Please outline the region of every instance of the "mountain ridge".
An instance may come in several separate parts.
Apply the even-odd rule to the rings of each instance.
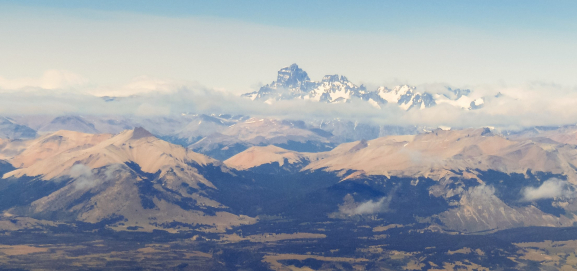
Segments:
[[[279,70],[277,80],[262,87],[257,91],[240,95],[253,100],[269,103],[280,100],[291,100],[296,99],[330,103],[342,103],[357,99],[367,102],[372,106],[378,108],[388,103],[397,105],[404,110],[429,108],[441,103],[445,103],[468,110],[478,109],[484,105],[484,98],[474,99],[468,96],[472,92],[468,90],[454,89],[447,87],[446,90],[449,94],[430,93],[426,91],[420,93],[415,86],[403,85],[397,86],[391,89],[382,86],[373,91],[368,91],[364,85],[357,86],[351,82],[343,75],[326,75],[319,81],[311,81],[307,73],[295,63]]]
[[[29,148],[10,157],[5,161],[18,163],[19,167],[4,174],[3,178],[5,182],[33,187],[51,187],[35,194],[40,197],[24,206],[16,206],[6,211],[9,214],[29,216],[45,219],[61,218],[65,221],[80,221],[94,223],[112,219],[112,224],[119,229],[130,227],[139,227],[146,231],[157,229],[167,229],[174,232],[180,228],[187,229],[195,229],[199,228],[209,231],[222,231],[232,225],[238,225],[255,222],[254,218],[242,215],[233,214],[230,208],[214,200],[213,195],[218,193],[218,188],[201,174],[202,167],[218,168],[225,175],[229,171],[221,162],[159,139],[143,128],[138,127],[133,130],[128,130],[115,135],[96,135],[65,131],[60,131],[46,135],[27,144]],[[29,156],[27,160],[22,156]]]

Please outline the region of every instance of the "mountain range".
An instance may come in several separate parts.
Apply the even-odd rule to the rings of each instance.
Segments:
[[[217,189],[214,185],[199,173],[199,167],[222,167],[219,161],[158,139],[144,129],[138,127],[133,130],[127,130],[117,135],[103,134],[96,135],[65,131],[48,134],[33,140],[8,142],[2,146],[2,157],[17,169],[4,174],[4,179],[9,185],[3,190],[19,189],[23,186],[29,186],[24,193],[34,194],[28,198],[20,194],[18,202],[10,202],[7,198],[2,201],[5,215],[33,216],[38,218],[95,223],[105,220],[113,220],[120,229],[133,228],[149,229],[154,228],[197,228],[203,226],[217,230],[221,230],[232,225],[255,222],[253,218],[233,215],[225,210],[230,209],[208,197],[206,190]],[[7,209],[11,204],[15,207]]]
[[[391,135],[339,144],[326,150],[311,152],[279,148],[288,139],[327,137],[321,132],[313,132],[304,123],[240,117],[229,136],[245,142],[259,141],[226,159],[218,160],[179,145],[164,141],[140,126],[116,133],[86,133],[70,131],[45,132],[33,139],[0,139],[0,230],[9,238],[12,234],[53,247],[53,238],[87,238],[97,245],[83,249],[91,251],[103,251],[98,240],[125,240],[127,246],[137,245],[134,240],[155,246],[155,252],[162,251],[163,239],[170,240],[171,249],[182,247],[205,254],[191,254],[196,269],[214,269],[218,266],[268,270],[283,270],[298,266],[324,270],[353,270],[352,265],[343,265],[343,259],[355,259],[355,269],[370,269],[372,265],[419,270],[466,261],[467,265],[496,270],[507,268],[521,270],[530,263],[535,250],[519,245],[524,242],[544,240],[573,240],[572,228],[577,221],[577,128],[570,126],[555,129],[535,128],[509,134],[497,133],[489,128],[451,130],[436,129],[412,135]],[[222,121],[235,118],[227,116],[204,116],[203,120]],[[212,256],[218,261],[210,263],[201,261],[194,255]],[[138,244],[138,255],[149,252]],[[532,242],[532,246],[554,246]],[[82,253],[72,246],[67,250]],[[464,254],[453,254],[460,249],[464,249]],[[60,260],[63,254],[51,254]],[[132,261],[129,266],[141,265]],[[220,131],[224,136],[228,128]],[[119,253],[113,249],[111,256]]]
[[[0,158],[6,166],[1,193],[23,192],[30,194],[14,202],[7,196],[0,203],[6,215],[30,216],[40,219],[97,223],[110,220],[114,228],[170,229],[203,229],[209,231],[222,231],[227,228],[256,222],[259,215],[281,214],[295,216],[289,207],[298,201],[316,216],[341,217],[365,213],[389,215],[420,210],[419,218],[398,216],[387,218],[398,222],[419,221],[444,231],[475,232],[525,226],[570,226],[574,221],[573,211],[577,211],[576,182],[577,149],[571,144],[536,137],[512,139],[492,133],[490,129],[436,130],[418,135],[390,136],[342,144],[329,151],[312,153],[287,150],[276,146],[253,146],[222,162],[159,139],[143,128],[138,127],[115,135],[60,131],[29,140],[9,140],[0,142]],[[323,209],[314,198],[303,199],[332,187],[346,185],[358,186],[333,194],[324,194]],[[370,211],[354,211],[363,201],[387,199],[387,206],[376,206]],[[412,211],[400,203],[410,199],[416,209]],[[552,187],[544,187],[544,195],[538,194],[540,187],[547,186],[551,180],[555,182]],[[564,190],[547,193],[547,189],[554,189],[556,184]],[[425,210],[430,202],[441,209]],[[274,202],[274,198],[283,198],[283,202]],[[342,197],[350,197],[347,204]]]
[[[418,135],[384,137],[372,140],[342,144],[328,152],[314,153],[301,153],[270,146],[266,147],[253,147],[226,160],[225,164],[234,168],[246,170],[260,170],[264,168],[277,167],[276,172],[289,171],[326,171],[340,174],[342,181],[354,182],[371,190],[375,189],[382,192],[382,185],[392,190],[382,194],[391,205],[397,200],[405,202],[414,189],[426,189],[427,193],[411,200],[425,204],[428,200],[439,200],[448,208],[421,221],[439,221],[437,226],[447,230],[465,232],[475,232],[523,226],[572,226],[574,215],[566,215],[577,209],[575,198],[577,178],[575,169],[577,153],[574,146],[551,140],[545,142],[532,139],[512,140],[494,134],[488,128],[452,131],[438,130]],[[555,185],[561,185],[563,190],[548,194],[528,196],[528,191],[536,186],[543,190],[552,189],[545,183],[551,178],[560,178]],[[390,187],[394,178],[408,178],[407,183],[398,183]],[[386,212],[390,206],[374,206],[380,209],[369,212]],[[349,192],[355,199],[360,192],[354,190]],[[407,208],[400,204],[397,208]]]
[[[552,270],[573,270],[577,234],[577,125],[518,129],[432,127],[409,125],[378,125],[339,117],[294,119],[226,114],[199,114],[179,113],[159,116],[115,115],[11,115],[0,118],[0,237],[0,262],[13,269],[62,269],[73,264],[82,268],[192,270],[528,270],[537,265],[553,266]],[[247,96],[252,99],[248,104],[266,102],[272,107],[280,100],[311,100],[303,103],[333,103],[327,107],[338,107],[342,103],[359,103],[382,108],[393,105],[404,114],[427,113],[448,107],[426,110],[444,103],[465,110],[474,110],[493,100],[475,99],[469,90],[445,88],[441,93],[431,93],[408,86],[370,90],[352,83],[343,76],[325,76],[321,82],[311,81],[306,73],[294,64],[281,70],[276,81]]]
[[[65,115],[57,116],[35,115],[13,116],[6,118],[6,125],[0,125],[0,138],[11,139],[31,139],[43,134],[64,130],[95,134],[100,133],[110,133],[115,134],[125,130],[137,127],[143,127],[156,136],[171,143],[177,144],[218,159],[224,160],[252,146],[266,146],[272,144],[285,148],[301,151],[323,151],[328,150],[341,143],[364,139],[373,139],[383,135],[400,134],[413,134],[427,130],[423,127],[407,126],[376,125],[346,120],[335,119],[315,120],[285,120],[266,118],[251,118],[250,116],[221,114],[183,114],[178,115],[151,117],[119,116]]]
[[[438,93],[420,92],[414,87],[406,85],[401,85],[390,89],[383,86],[373,90],[369,90],[363,85],[355,85],[342,75],[325,75],[321,81],[311,81],[307,73],[295,63],[278,71],[277,80],[262,87],[257,91],[245,94],[241,96],[254,100],[270,103],[281,100],[292,100],[296,99],[330,103],[343,103],[358,100],[364,101],[375,107],[379,108],[383,105],[388,103],[397,105],[404,110],[429,108],[438,104],[445,103],[468,110],[480,108],[485,103],[483,98],[469,98],[471,91],[467,89],[456,89],[446,88],[445,93]]]

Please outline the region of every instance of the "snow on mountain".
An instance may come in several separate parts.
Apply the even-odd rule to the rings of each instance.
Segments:
[[[437,94],[433,95],[436,102],[438,104],[446,103],[451,105],[465,109],[477,109],[483,106],[484,102],[483,98],[475,98],[468,96],[470,94],[470,90],[453,89],[447,88],[451,95],[443,94]]]
[[[436,105],[435,100],[432,95],[426,92],[422,93],[418,92],[415,87],[413,87],[406,85],[398,86],[392,89],[388,89],[385,87],[378,87],[377,92],[378,96],[390,103],[397,103],[402,109],[407,110],[413,108],[417,108],[421,109],[429,107]]]
[[[414,108],[422,109],[445,103],[468,110],[480,108],[485,101],[481,98],[475,99],[469,96],[470,90],[453,89],[447,88],[450,95],[444,94],[421,92],[415,87],[405,85],[397,86],[391,89],[383,86],[374,91],[368,91],[364,85],[358,86],[349,81],[345,76],[329,75],[324,76],[321,81],[311,81],[307,73],[294,64],[281,69],[278,73],[277,80],[262,87],[257,91],[241,95],[254,100],[264,101],[269,104],[279,100],[292,100],[297,99],[331,103],[344,103],[356,99],[362,100],[377,108],[388,103],[396,104],[404,110],[409,110]]]
[[[297,64],[292,65],[281,69],[278,73],[277,80],[263,87],[258,91],[241,95],[247,97],[253,100],[259,100],[267,102],[271,102],[277,100],[287,100],[298,99],[309,100],[332,103],[346,102],[354,97],[363,98],[368,92],[363,85],[358,86],[349,81],[345,76],[333,75],[325,75],[321,81],[311,81],[306,72],[299,68]]]

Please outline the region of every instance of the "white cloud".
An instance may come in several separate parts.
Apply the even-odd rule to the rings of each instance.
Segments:
[[[562,197],[565,198],[572,198],[576,195],[574,190],[570,184],[566,181],[561,180],[553,178],[544,182],[538,187],[528,187],[523,190],[523,199],[526,201],[531,201],[543,199],[550,199]]]
[[[89,189],[95,187],[99,183],[97,177],[92,173],[92,169],[82,164],[76,164],[71,168],[69,173],[70,177],[75,178],[74,185],[75,189],[80,190]]]
[[[390,211],[389,206],[392,199],[391,195],[383,197],[376,201],[370,200],[360,203],[356,203],[351,194],[347,194],[344,199],[344,203],[339,206],[339,211],[342,213],[350,216],[355,215],[362,215],[371,214],[382,213]]]
[[[533,83],[514,87],[481,85],[467,87],[472,90],[471,97],[485,97],[485,105],[480,109],[468,111],[448,104],[442,104],[422,110],[404,111],[394,104],[383,105],[381,109],[368,106],[366,101],[354,100],[350,103],[340,104],[329,104],[300,100],[275,102],[271,105],[256,101],[252,101],[224,91],[205,87],[193,82],[145,77],[138,77],[130,82],[117,87],[97,88],[82,86],[73,89],[59,88],[48,91],[39,87],[33,88],[29,87],[15,91],[0,91],[0,115],[35,114],[134,115],[147,116],[192,113],[242,114],[257,117],[266,117],[284,119],[332,119],[337,118],[381,125],[412,125],[432,127],[448,126],[455,129],[473,127],[495,127],[499,129],[514,129],[532,126],[545,126],[571,124],[577,123],[577,92],[575,88],[546,84]],[[47,76],[53,78],[52,85],[75,85],[74,76],[61,75]],[[418,90],[442,90],[438,85],[425,86]],[[100,96],[113,96],[118,98],[112,102],[106,102]],[[25,85],[12,83],[11,87],[19,87]],[[493,97],[498,93],[502,94],[500,98]]]
[[[129,83],[119,86],[100,87],[87,90],[87,93],[101,97],[105,96],[118,97],[125,97],[150,93],[173,93],[181,89],[198,87],[198,84],[176,80],[172,80],[149,77],[150,76],[140,76],[131,80]]]
[[[72,87],[76,87],[85,85],[88,81],[87,79],[77,74],[68,71],[58,70],[47,70],[43,75],[41,79],[39,87],[46,89],[63,89]]]
[[[389,211],[389,206],[391,199],[391,197],[384,197],[377,201],[370,200],[366,202],[362,203],[353,210],[353,214],[363,215],[364,214],[370,214],[381,213]]]
[[[75,190],[86,190],[91,189],[100,185],[108,181],[116,179],[118,174],[120,170],[123,170],[123,164],[113,164],[106,167],[100,176],[94,173],[97,171],[83,164],[76,164],[70,169],[69,176],[74,179],[73,185]]]
[[[135,115],[140,116],[162,116],[169,115],[170,113],[170,107],[161,106],[157,106],[147,103],[141,104],[143,105],[138,106],[135,112]]]
[[[24,88],[39,88],[52,90],[55,89],[65,89],[83,86],[87,84],[88,80],[80,75],[64,70],[49,70],[44,72],[42,76],[38,78],[24,78],[8,79],[0,76],[0,89],[7,90],[16,90]]]

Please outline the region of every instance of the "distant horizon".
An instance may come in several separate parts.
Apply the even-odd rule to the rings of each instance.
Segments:
[[[408,84],[412,85],[441,84],[462,87],[481,85],[517,86],[537,82],[572,87],[577,86],[577,78],[572,76],[577,56],[572,52],[577,44],[576,32],[577,24],[572,18],[577,6],[574,2],[560,2],[556,5],[542,1],[512,1],[505,3],[494,1],[456,3],[448,1],[432,4],[426,1],[404,2],[365,2],[361,4],[340,1],[296,2],[291,5],[278,2],[247,1],[241,4],[233,1],[218,1],[206,3],[139,1],[107,1],[95,3],[88,1],[31,1],[0,1],[0,33],[5,41],[0,45],[1,59],[10,64],[0,68],[0,89],[16,89],[28,85],[49,89],[119,88],[141,78],[159,82],[190,82],[222,91],[238,94],[257,89],[270,81],[281,67],[297,62],[314,79],[329,74],[344,75],[358,84],[375,85]],[[149,84],[142,88],[159,87]]]
[[[185,112],[239,114],[277,118],[341,118],[391,125],[418,125],[460,127],[526,127],[538,125],[561,125],[577,123],[577,78],[575,74],[577,31],[577,3],[568,1],[552,3],[541,1],[473,1],[463,2],[443,1],[433,4],[427,1],[396,2],[388,1],[353,3],[342,1],[319,1],[311,2],[215,1],[199,3],[184,1],[159,2],[155,1],[4,1],[0,1],[0,60],[8,65],[0,65],[0,115],[25,114],[100,114],[163,116]],[[309,92],[292,101],[278,101],[273,105],[241,98],[241,94],[253,92],[276,80],[279,69],[295,63],[306,72],[312,81],[319,81],[326,75],[340,74],[357,86],[363,85],[371,92],[382,86],[390,88],[406,84],[417,88],[409,104],[367,96],[358,101],[348,93],[343,103],[334,95],[331,101],[339,104],[313,103],[303,99],[312,97]],[[421,94],[442,95],[450,89],[470,89],[467,99],[446,101],[437,107],[421,106],[423,110],[405,110],[418,102]],[[109,104],[100,96],[129,97]]]

